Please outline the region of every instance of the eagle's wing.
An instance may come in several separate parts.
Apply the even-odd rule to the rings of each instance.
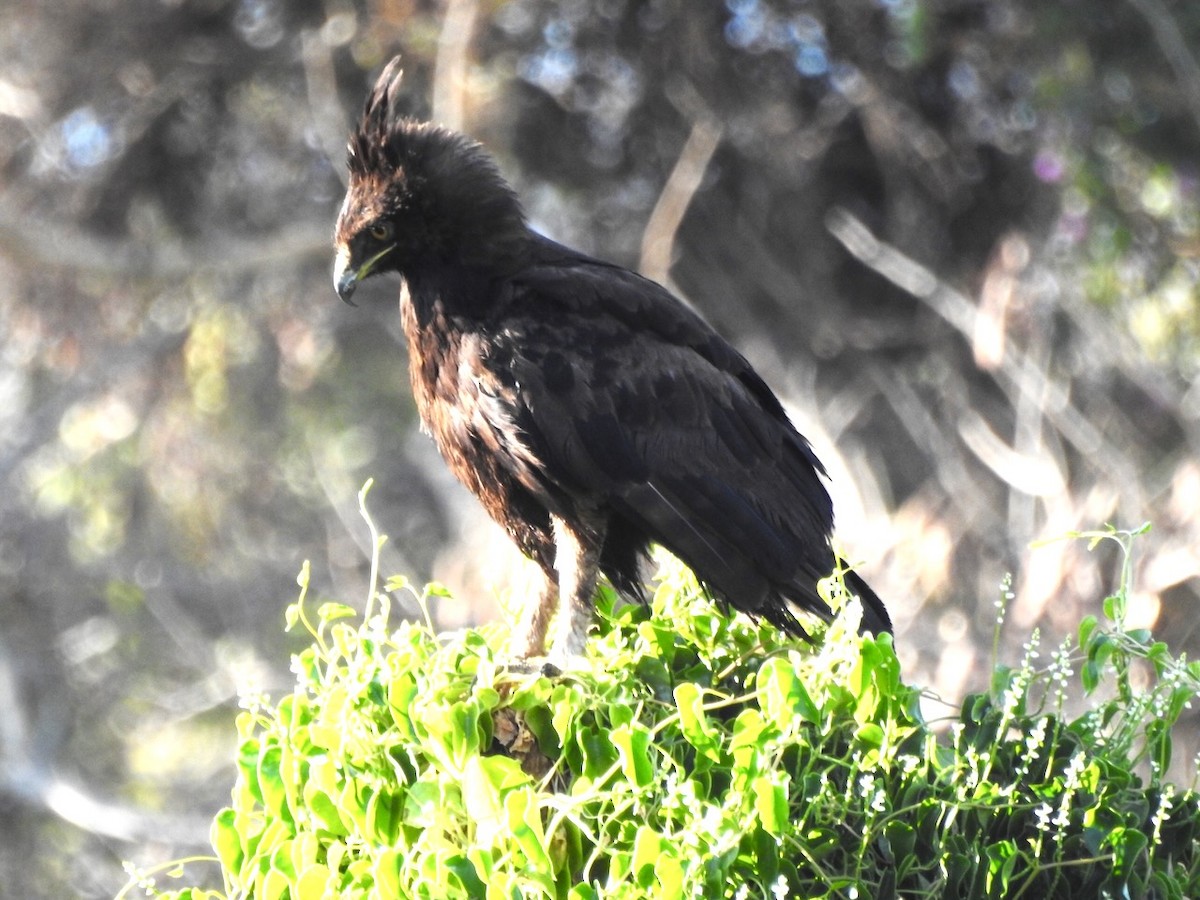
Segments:
[[[830,611],[816,594],[815,582],[833,568],[831,501],[819,475],[824,470],[803,437],[791,426],[777,400],[744,359],[697,316],[659,286],[622,269],[572,254],[526,270],[511,281],[496,351],[516,398],[512,422],[536,464],[536,475],[551,502],[571,503],[572,498],[598,499],[672,551],[732,605],[795,631],[801,630],[782,598],[827,617]]]

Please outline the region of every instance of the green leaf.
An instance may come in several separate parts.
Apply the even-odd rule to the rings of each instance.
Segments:
[[[257,770],[257,781],[261,790],[263,803],[269,813],[288,822],[293,820],[287,801],[287,790],[280,769],[282,750],[277,746],[270,746],[259,756]]]
[[[275,846],[271,855],[271,868],[281,873],[287,877],[289,882],[289,890],[297,875],[292,855],[294,840],[283,840]]]
[[[1123,623],[1125,618],[1127,605],[1125,596],[1120,593],[1106,597],[1103,603],[1103,611],[1106,618],[1119,625]]]
[[[985,850],[988,861],[988,868],[986,882],[986,888],[989,896],[1008,896],[1010,892],[1009,887],[1013,872],[1019,859],[1018,851],[1016,845],[1011,840],[1005,840],[988,845]]]
[[[1078,627],[1078,643],[1081,648],[1087,648],[1090,640],[1098,625],[1098,619],[1093,615],[1088,615],[1083,618]]]
[[[792,663],[780,657],[773,657],[764,662],[757,675],[757,692],[760,705],[767,720],[782,724],[798,719],[802,721],[818,722],[820,713],[804,685],[798,677]]]
[[[1158,641],[1152,643],[1147,652],[1147,659],[1151,661],[1155,667],[1156,675],[1161,678],[1167,671],[1174,662],[1168,646],[1165,642]]]
[[[683,682],[675,687],[674,696],[680,716],[681,729],[686,740],[710,761],[720,761],[720,752],[717,746],[717,732],[709,725],[703,705],[703,698],[699,687],[691,682]]]
[[[1088,644],[1087,651],[1088,660],[1094,662],[1099,666],[1103,666],[1117,649],[1110,635],[1106,633],[1100,633]]]
[[[555,686],[552,692],[549,703],[552,711],[552,724],[562,743],[566,744],[576,718],[577,712],[584,706],[584,698],[581,692],[574,685],[561,683]]]
[[[331,873],[326,866],[319,864],[313,864],[304,870],[296,881],[293,890],[293,900],[323,900],[329,895],[328,890]]]
[[[665,854],[658,857],[654,865],[654,871],[657,881],[657,889],[654,896],[663,900],[681,900],[685,896],[684,871],[679,859],[673,854]]]
[[[238,830],[236,812],[231,808],[224,808],[215,817],[210,830],[210,842],[214,849],[224,871],[231,874],[239,873],[244,859],[244,854],[241,836]]]
[[[618,753],[611,736],[592,726],[581,728],[577,735],[578,744],[582,753],[583,767],[582,774],[593,779],[600,778],[617,762]]]
[[[368,831],[367,806],[372,795],[372,791],[354,779],[349,779],[343,786],[338,796],[336,807],[348,834],[356,834],[365,835]]]
[[[416,737],[410,712],[413,702],[416,698],[419,690],[416,678],[412,672],[404,672],[391,679],[388,685],[388,705],[399,734],[403,738],[410,740]]]
[[[525,711],[524,716],[525,725],[533,735],[541,752],[551,759],[557,758],[561,752],[561,747],[557,733],[553,726],[549,710],[543,705],[535,705]]]
[[[755,828],[752,833],[750,845],[752,849],[754,864],[754,874],[762,884],[774,884],[780,872],[780,841],[761,828]]]
[[[460,853],[450,855],[444,862],[448,876],[447,880],[452,890],[446,892],[452,896],[459,896],[471,898],[483,897],[488,886],[480,877],[481,871],[487,871],[487,865],[483,857],[490,859],[491,855],[480,852],[475,861]],[[483,870],[479,867],[483,863]]]
[[[403,856],[401,852],[392,849],[388,849],[381,852],[375,862],[372,873],[376,895],[381,898],[402,897],[407,893],[401,883],[400,876],[403,863]]]
[[[746,746],[756,746],[760,744],[768,727],[760,711],[752,708],[742,709],[734,721],[730,749],[734,751]]]
[[[534,871],[526,873],[538,879],[549,892],[553,893],[553,874],[554,868],[543,827],[540,808],[533,790],[527,787],[508,792],[504,799],[506,819],[509,831],[524,854],[528,865]]]
[[[515,786],[529,783],[529,776],[525,774],[515,760],[502,756],[483,757],[473,756],[466,761],[463,773],[463,796],[467,812],[476,827],[477,840],[486,849],[496,845],[502,833],[508,833],[510,825],[504,803],[504,794]]]
[[[392,845],[396,841],[404,810],[404,797],[382,787],[368,801],[366,811],[366,837],[382,845]]]
[[[320,852],[320,845],[316,835],[309,831],[299,831],[291,843],[292,871],[302,873],[317,861]]]
[[[342,619],[355,617],[357,613],[355,609],[345,604],[334,602],[325,602],[318,607],[318,617],[322,622],[327,623]]]
[[[1147,749],[1159,772],[1167,772],[1170,767],[1173,749],[1172,730],[1173,720],[1169,718],[1161,718],[1146,724],[1145,729]]]
[[[254,893],[255,897],[264,900],[282,900],[290,894],[291,878],[288,873],[272,868],[265,872],[258,888]]]
[[[917,835],[912,825],[897,819],[891,819],[884,824],[883,834],[892,862],[902,865],[914,854],[917,841]]]
[[[406,824],[419,829],[435,828],[439,825],[445,803],[445,791],[442,784],[431,776],[411,785],[405,796],[404,819]]]
[[[1118,826],[1110,832],[1105,843],[1113,852],[1113,877],[1121,881],[1129,878],[1149,843],[1149,836],[1139,829]]]
[[[641,724],[634,723],[620,726],[611,732],[610,737],[613,745],[617,751],[622,771],[627,779],[637,787],[643,787],[651,783],[654,777],[653,767],[649,754],[650,735]]]
[[[638,884],[645,888],[650,888],[653,884],[652,874],[656,863],[665,851],[662,835],[647,825],[639,825],[632,845],[631,873]]]
[[[334,798],[342,791],[336,769],[326,756],[309,757],[308,776],[303,785],[302,795],[305,806],[322,829],[343,837],[348,831],[340,815]]]
[[[787,832],[789,824],[788,796],[785,783],[777,783],[765,775],[759,775],[752,783],[752,790],[755,798],[754,805],[760,824],[764,831],[775,836],[782,836]]]
[[[855,740],[859,743],[873,750],[881,750],[884,740],[884,731],[879,725],[873,722],[868,722],[859,726],[855,733]]]

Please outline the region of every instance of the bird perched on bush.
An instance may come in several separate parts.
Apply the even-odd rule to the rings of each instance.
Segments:
[[[382,71],[348,144],[349,187],[336,224],[335,289],[347,303],[362,278],[392,271],[403,277],[400,307],[414,397],[421,420],[452,470],[546,576],[541,595],[526,605],[515,630],[513,652],[522,659],[543,654],[552,616],[557,612],[549,659],[558,665],[583,652],[599,572],[626,596],[643,597],[639,568],[653,541],[682,559],[710,591],[729,605],[807,639],[791,606],[830,618],[816,584],[839,564],[831,548],[832,504],[821,478],[825,471],[807,442],[790,423],[779,401],[742,355],[663,287],[627,270],[560,245],[530,230],[516,196],[482,146],[463,135],[398,115],[399,59]],[[862,600],[864,629],[891,631],[886,607],[860,577],[849,571],[844,582]]]

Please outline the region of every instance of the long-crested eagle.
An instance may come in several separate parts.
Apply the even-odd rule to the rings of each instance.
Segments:
[[[643,598],[640,564],[655,541],[684,561],[708,589],[729,605],[807,639],[789,604],[827,619],[832,615],[816,586],[838,563],[830,544],[833,516],[822,465],[787,417],[779,401],[742,355],[663,287],[630,271],[555,243],[531,230],[515,195],[484,148],[464,135],[396,113],[400,71],[397,58],[380,75],[348,144],[349,185],[335,232],[337,293],[348,303],[360,279],[393,271],[403,276],[400,307],[416,407],[449,466],[546,577],[543,590],[522,612],[510,649],[520,659],[543,654],[552,616],[558,612],[549,657],[559,663],[583,652],[599,571],[624,595]],[[885,605],[859,576],[847,571],[844,582],[862,600],[864,630],[891,631]]]

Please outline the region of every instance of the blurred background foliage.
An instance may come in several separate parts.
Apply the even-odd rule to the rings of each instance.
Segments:
[[[1004,572],[1015,576],[1005,641],[1021,643],[1035,624],[1054,642],[1097,606],[1115,579],[1116,559],[1067,541],[1029,550],[1030,542],[1105,523],[1155,525],[1140,545],[1132,618],[1194,656],[1200,647],[1200,412],[1197,268],[1200,264],[1200,6],[1180,0],[733,0],[699,3],[676,0],[324,0],[14,0],[0,7],[0,353],[0,881],[11,896],[111,896],[128,857],[145,864],[204,848],[210,813],[228,800],[238,694],[287,690],[289,642],[280,629],[302,559],[313,560],[315,587],[341,600],[366,596],[367,535],[356,511],[356,489],[373,475],[372,511],[389,537],[386,569],[449,583],[461,600],[437,608],[446,627],[495,615],[495,598],[521,584],[510,551],[416,431],[395,307],[398,283],[373,280],[346,309],[329,284],[331,226],[340,199],[345,133],[378,69],[395,51],[404,54],[410,111],[464,129],[492,147],[541,231],[670,283],[740,347],[784,398],[832,472],[841,543],[890,605],[907,678],[954,698],[987,682],[995,607]]]

